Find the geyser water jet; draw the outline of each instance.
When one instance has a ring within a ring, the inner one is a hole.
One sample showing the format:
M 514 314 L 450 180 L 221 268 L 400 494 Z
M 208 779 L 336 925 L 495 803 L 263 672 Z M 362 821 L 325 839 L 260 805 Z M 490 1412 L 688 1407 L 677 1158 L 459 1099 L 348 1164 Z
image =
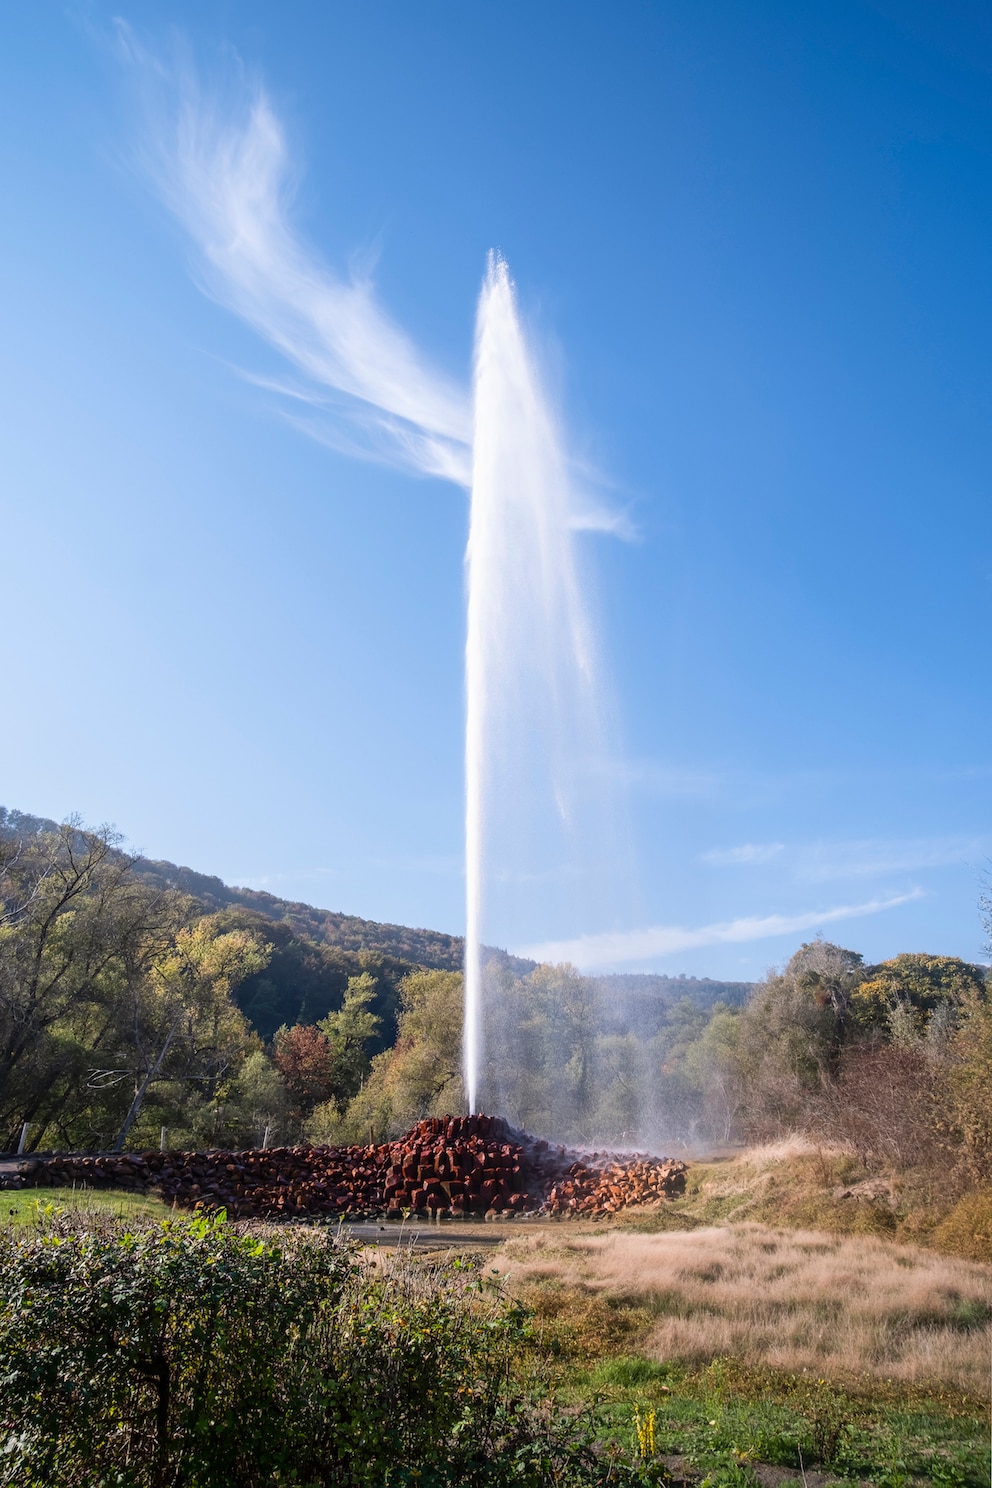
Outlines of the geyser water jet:
M 546 944 L 609 928 L 628 858 L 617 853 L 606 755 L 601 743 L 591 640 L 579 583 L 573 529 L 623 530 L 616 514 L 592 513 L 577 497 L 559 429 L 520 320 L 507 267 L 496 255 L 490 260 L 477 315 L 474 401 L 431 364 L 379 304 L 367 278 L 336 274 L 298 234 L 289 214 L 290 162 L 284 131 L 262 88 L 235 98 L 202 95 L 192 78 L 171 78 L 178 86 L 147 154 L 155 185 L 200 252 L 200 285 L 260 334 L 295 369 L 291 385 L 280 390 L 293 402 L 295 426 L 333 447 L 471 487 L 468 583 L 466 778 L 467 931 L 464 1075 L 469 1106 L 477 1110 L 480 1094 L 499 1108 L 500 1082 L 483 1068 L 484 1012 L 490 1015 L 491 1047 L 506 1064 L 507 1032 L 530 1036 L 528 1027 L 514 1029 L 504 997 L 485 995 L 481 940 Z M 146 75 L 163 82 L 170 74 L 148 57 Z M 300 400 L 314 412 L 301 421 Z
M 599 850 L 601 861 L 581 863 L 567 845 L 577 832 L 579 796 L 603 796 L 604 778 L 590 783 L 590 764 L 601 762 L 600 725 L 591 628 L 587 620 L 574 549 L 576 496 L 559 429 L 519 316 L 514 287 L 504 259 L 492 253 L 479 302 L 475 346 L 472 488 L 467 552 L 466 731 L 466 913 L 464 1075 L 469 1111 L 478 1110 L 484 1038 L 484 972 L 481 946 L 492 930 L 488 917 L 494 883 L 529 877 L 544 902 L 554 898 L 553 880 L 572 878 L 569 895 L 580 893 L 576 880 L 586 868 L 604 868 L 602 833 L 596 846 L 586 833 L 580 845 L 586 858 Z

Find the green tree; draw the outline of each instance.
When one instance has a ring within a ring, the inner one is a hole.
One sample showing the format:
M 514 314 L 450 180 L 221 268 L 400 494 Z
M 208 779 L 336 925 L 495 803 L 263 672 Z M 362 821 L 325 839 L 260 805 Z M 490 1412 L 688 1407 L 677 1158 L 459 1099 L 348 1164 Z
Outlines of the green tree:
M 148 978 L 134 1001 L 130 1041 L 135 1061 L 133 1098 L 114 1141 L 115 1150 L 122 1149 L 154 1082 L 165 1079 L 197 1081 L 203 1103 L 217 1102 L 224 1079 L 246 1056 L 252 1037 L 246 1020 L 233 1001 L 232 994 L 241 979 L 264 966 L 270 949 L 247 930 L 222 930 L 215 916 L 204 916 L 192 926 L 180 928 L 167 950 L 153 961 Z
M 717 1004 L 709 1020 L 697 1039 L 685 1050 L 682 1061 L 685 1073 L 694 1089 L 700 1091 L 703 1119 L 700 1123 L 703 1135 L 724 1142 L 733 1140 L 748 1099 L 748 1062 L 742 1046 L 740 1012 Z
M 740 1014 L 735 1057 L 742 1097 L 738 1122 L 746 1135 L 763 1138 L 809 1125 L 820 1091 L 837 1077 L 842 1048 L 849 1034 L 851 998 L 864 976 L 863 958 L 857 953 L 821 940 L 803 944 L 780 972 L 769 974 Z
M 850 1003 L 852 1020 L 859 1032 L 870 1032 L 905 1043 L 923 1037 L 932 1027 L 936 1033 L 949 1032 L 959 1011 L 977 997 L 984 998 L 986 987 L 986 970 L 955 957 L 920 954 L 901 954 L 867 970 L 864 978 L 853 991 Z
M 363 1139 L 372 1131 L 378 1136 L 398 1134 L 424 1116 L 463 1110 L 465 1101 L 461 1070 L 462 1056 L 463 984 L 461 973 L 423 970 L 409 974 L 400 984 L 401 1010 L 396 1046 L 373 1059 L 368 1080 L 351 1102 L 336 1130 L 342 1138 Z
M 596 1139 L 597 1071 L 596 1001 L 591 983 L 568 964 L 541 964 L 524 977 L 514 978 L 508 967 L 498 962 L 486 966 L 486 999 L 484 1103 L 527 1129 L 569 1140 Z M 623 1120 L 623 1101 L 613 1117 Z M 615 1064 L 606 1077 L 614 1084 Z
M 368 1051 L 378 1038 L 382 1020 L 370 1009 L 377 995 L 376 979 L 369 973 L 365 972 L 349 979 L 342 1007 L 321 1020 L 318 1026 L 327 1039 L 330 1063 L 331 1098 L 341 1110 L 358 1092 L 372 1069 Z
M 95 1053 L 115 1043 L 127 1007 L 148 976 L 151 965 L 166 946 L 187 908 L 178 894 L 152 889 L 134 876 L 134 859 L 119 850 L 119 839 L 108 830 L 87 831 L 73 818 L 52 832 L 5 812 L 0 813 L 0 1121 L 12 1134 L 20 1120 L 34 1123 L 32 1147 L 79 1093 Z
M 232 1144 L 256 1146 L 262 1142 L 267 1130 L 272 1140 L 277 1140 L 286 1131 L 289 1106 L 289 1093 L 284 1078 L 264 1050 L 256 1047 L 247 1056 L 228 1090 L 225 1129 Z
M 985 1184 L 992 1183 L 992 1008 L 983 988 L 963 1000 L 960 1009 L 958 1027 L 952 1042 L 946 1076 L 946 1098 L 944 1116 L 951 1135 L 961 1146 L 965 1166 L 972 1180 Z

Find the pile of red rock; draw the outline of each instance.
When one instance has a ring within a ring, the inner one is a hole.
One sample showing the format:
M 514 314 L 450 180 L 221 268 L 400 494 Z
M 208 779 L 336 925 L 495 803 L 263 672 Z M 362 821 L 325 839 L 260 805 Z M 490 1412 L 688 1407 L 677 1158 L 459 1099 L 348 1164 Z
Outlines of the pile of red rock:
M 387 1218 L 401 1218 L 404 1212 L 427 1213 L 438 1218 L 483 1215 L 488 1218 L 534 1210 L 540 1206 L 541 1196 L 535 1185 L 540 1175 L 526 1159 L 523 1147 L 500 1118 L 476 1117 L 425 1120 L 390 1148 L 390 1162 L 384 1186 Z
M 226 1210 L 231 1217 L 349 1216 L 353 1217 L 506 1218 L 539 1210 L 557 1215 L 611 1213 L 628 1204 L 652 1202 L 685 1189 L 685 1164 L 648 1158 L 575 1161 L 577 1155 L 514 1131 L 502 1119 L 483 1115 L 424 1119 L 398 1141 L 365 1146 L 277 1148 L 237 1152 L 201 1151 L 52 1157 L 23 1165 L 28 1182 L 59 1187 L 84 1186 L 159 1193 L 163 1199 L 184 1208 Z
M 504 1120 L 483 1115 L 461 1118 L 432 1118 L 421 1122 L 397 1142 L 365 1146 L 280 1148 L 244 1151 L 158 1152 L 84 1157 L 56 1156 L 34 1165 L 32 1182 L 54 1186 L 86 1185 L 140 1192 L 156 1191 L 180 1207 L 224 1209 L 233 1217 L 314 1215 L 401 1218 L 405 1212 L 438 1218 L 522 1213 L 539 1207 L 542 1197 L 536 1174 Z
M 677 1160 L 637 1156 L 627 1159 L 606 1156 L 602 1166 L 594 1165 L 601 1154 L 594 1154 L 590 1160 L 573 1162 L 565 1175 L 553 1184 L 544 1203 L 545 1212 L 561 1216 L 611 1214 L 630 1206 L 655 1203 L 684 1193 L 686 1185 L 686 1164 Z

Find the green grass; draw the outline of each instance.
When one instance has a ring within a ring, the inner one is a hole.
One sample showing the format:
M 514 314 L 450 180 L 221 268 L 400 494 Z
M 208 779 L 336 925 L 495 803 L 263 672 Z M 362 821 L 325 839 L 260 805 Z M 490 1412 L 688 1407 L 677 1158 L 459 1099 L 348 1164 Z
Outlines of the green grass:
M 794 1471 L 796 1482 L 812 1467 L 840 1485 L 868 1482 L 880 1488 L 907 1488 L 931 1483 L 953 1488 L 985 1488 L 989 1481 L 988 1404 L 954 1392 L 892 1386 L 873 1380 L 843 1388 L 815 1378 L 765 1369 L 747 1370 L 733 1360 L 720 1360 L 699 1372 L 662 1364 L 631 1354 L 580 1369 L 557 1366 L 549 1385 L 557 1411 L 582 1415 L 607 1454 L 636 1452 L 635 1414 L 655 1413 L 656 1458 L 677 1458 L 712 1486 L 756 1483 L 755 1468 L 765 1465 Z
M 780 1473 L 779 1488 L 800 1484 L 813 1468 L 838 1485 L 872 1484 L 876 1488 L 985 1488 L 989 1481 L 989 1401 L 955 1388 L 904 1383 L 868 1375 L 831 1380 L 726 1358 L 704 1366 L 660 1362 L 638 1353 L 656 1318 L 639 1290 L 608 1296 L 564 1284 L 552 1275 L 525 1292 L 524 1301 L 534 1309 L 522 1339 L 515 1347 L 513 1370 L 517 1389 L 562 1428 L 589 1429 L 601 1456 L 605 1482 L 670 1483 L 665 1471 L 708 1488 L 756 1488 L 760 1468 L 773 1467 Z M 45 1226 L 45 1210 L 65 1210 L 83 1223 L 112 1216 L 131 1222 L 165 1217 L 170 1211 L 158 1200 L 114 1191 L 33 1189 L 0 1194 L 0 1225 Z M 637 1461 L 636 1415 L 643 1420 L 654 1411 L 655 1456 L 650 1462 Z M 962 1297 L 958 1322 L 969 1329 L 987 1325 L 988 1307 Z M 408 1259 L 411 1275 L 438 1258 L 425 1255 Z
M 171 1208 L 159 1199 L 115 1190 L 71 1189 L 36 1187 L 17 1190 L 0 1190 L 0 1226 L 35 1226 L 43 1214 L 53 1210 L 64 1211 L 81 1219 L 87 1216 L 150 1220 L 165 1219 L 172 1213 Z

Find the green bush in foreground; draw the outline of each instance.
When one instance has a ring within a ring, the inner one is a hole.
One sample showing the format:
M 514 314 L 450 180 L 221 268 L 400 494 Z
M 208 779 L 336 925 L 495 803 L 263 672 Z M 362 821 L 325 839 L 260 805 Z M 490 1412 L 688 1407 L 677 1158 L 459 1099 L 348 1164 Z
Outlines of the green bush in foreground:
M 326 1485 L 562 1483 L 586 1480 L 583 1449 L 556 1442 L 510 1396 L 507 1367 L 525 1318 L 466 1265 L 447 1266 L 444 1278 L 412 1260 L 375 1267 L 328 1240 L 301 1235 L 273 1242 L 203 1217 L 129 1230 L 118 1224 L 83 1231 L 57 1215 L 29 1238 L 0 1235 L 0 1484 L 11 1485 L 71 1484 L 86 1488 L 251 1488 L 257 1485 Z

